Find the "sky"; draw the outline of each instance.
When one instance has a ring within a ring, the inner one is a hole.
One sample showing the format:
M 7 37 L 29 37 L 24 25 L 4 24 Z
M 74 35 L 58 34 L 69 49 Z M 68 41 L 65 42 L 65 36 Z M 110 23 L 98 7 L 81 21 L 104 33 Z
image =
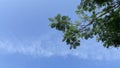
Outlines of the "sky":
M 101 42 L 97 43 L 94 37 L 94 39 L 84 40 L 81 41 L 81 46 L 74 50 L 70 50 L 68 45 L 61 41 L 62 39 L 62 33 L 53 29 L 52 30 L 49 26 L 50 22 L 49 22 L 48 18 L 53 17 L 57 14 L 67 15 L 71 17 L 73 21 L 77 19 L 78 20 L 77 16 L 75 13 L 76 8 L 80 1 L 81 0 L 72 0 L 74 1 L 66 0 L 18 0 L 0 0 L 0 68 L 89 68 L 119 68 L 120 66 L 120 49 L 118 48 L 111 48 L 107 49 L 103 47 Z

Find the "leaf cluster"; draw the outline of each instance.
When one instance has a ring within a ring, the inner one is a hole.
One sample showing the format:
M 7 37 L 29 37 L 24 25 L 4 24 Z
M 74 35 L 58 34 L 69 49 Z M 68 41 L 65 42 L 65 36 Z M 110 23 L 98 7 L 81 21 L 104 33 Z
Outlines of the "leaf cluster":
M 78 23 L 73 23 L 71 20 L 68 16 L 63 16 L 59 14 L 54 18 L 49 18 L 49 19 L 51 23 L 50 25 L 51 27 L 63 32 L 64 36 L 63 37 L 63 41 L 65 41 L 69 46 L 70 44 L 70 49 L 75 48 L 80 45 L 80 39 L 90 39 L 88 38 L 98 37 L 96 38 L 98 41 L 102 41 L 104 46 L 108 48 L 111 47 L 119 47 L 120 45 L 120 0 L 82 0 L 78 6 L 76 11 L 75 11 L 78 16 L 79 17 L 81 21 L 80 22 L 82 23 L 76 22 Z

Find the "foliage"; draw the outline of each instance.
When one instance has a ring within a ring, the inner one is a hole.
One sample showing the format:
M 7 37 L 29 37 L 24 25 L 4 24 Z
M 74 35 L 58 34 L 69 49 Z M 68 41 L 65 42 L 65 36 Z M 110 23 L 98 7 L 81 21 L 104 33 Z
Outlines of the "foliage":
M 112 46 L 113 47 L 119 47 L 120 45 L 120 0 L 81 0 L 81 1 L 77 8 L 76 13 L 80 19 L 80 21 L 76 21 L 74 24 L 68 16 L 63 16 L 59 14 L 54 18 L 49 18 L 49 19 L 51 23 L 50 25 L 51 27 L 63 32 L 64 36 L 63 37 L 63 41 L 65 41 L 69 46 L 70 44 L 70 49 L 75 48 L 80 45 L 80 39 L 86 39 L 86 40 L 90 38 L 97 37 L 98 42 L 99 41 L 102 41 L 104 46 L 108 48 L 108 47 Z

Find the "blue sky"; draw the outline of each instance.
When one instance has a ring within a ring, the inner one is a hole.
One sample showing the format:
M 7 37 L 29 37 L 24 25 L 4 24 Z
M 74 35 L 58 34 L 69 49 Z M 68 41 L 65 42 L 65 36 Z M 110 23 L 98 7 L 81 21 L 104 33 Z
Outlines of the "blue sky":
M 62 37 L 62 33 L 57 31 L 53 29 L 50 29 L 49 24 L 48 18 L 50 17 L 54 17 L 56 14 L 61 13 L 61 14 L 71 16 L 72 20 L 76 20 L 78 18 L 77 17 L 74 11 L 76 10 L 76 6 L 79 4 L 79 0 L 72 0 L 74 1 L 66 0 L 58 0 L 60 1 L 54 0 L 0 0 L 0 68 L 89 68 L 115 68 L 119 68 L 120 66 L 119 59 L 120 61 L 120 51 L 119 47 L 118 49 L 113 48 L 109 49 L 104 48 L 101 43 L 97 43 L 95 39 L 87 40 L 89 41 L 82 40 L 81 44 L 80 48 L 79 46 L 76 50 L 69 50 L 69 46 L 68 46 L 64 43 L 61 41 Z

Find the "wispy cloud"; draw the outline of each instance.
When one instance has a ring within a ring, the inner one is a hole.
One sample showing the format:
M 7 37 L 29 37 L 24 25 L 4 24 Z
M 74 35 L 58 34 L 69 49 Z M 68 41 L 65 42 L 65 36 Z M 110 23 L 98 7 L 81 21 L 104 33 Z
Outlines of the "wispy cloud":
M 66 43 L 62 43 L 60 38 L 59 36 L 55 36 L 55 34 L 50 34 L 52 35 L 46 35 L 39 37 L 39 39 L 28 41 L 23 40 L 21 41 L 4 40 L 1 40 L 0 43 L 0 53 L 8 53 L 13 54 L 15 53 L 20 54 L 33 56 L 40 57 L 44 57 L 59 56 L 69 56 L 67 55 L 75 56 L 81 59 L 85 59 L 100 60 L 116 60 L 120 59 L 120 49 L 110 48 L 112 49 L 107 49 L 103 47 L 102 48 L 102 44 L 95 42 L 94 38 L 93 40 L 86 41 L 82 41 L 82 43 L 80 47 L 74 50 L 70 50 L 69 48 L 70 47 L 64 44 Z

